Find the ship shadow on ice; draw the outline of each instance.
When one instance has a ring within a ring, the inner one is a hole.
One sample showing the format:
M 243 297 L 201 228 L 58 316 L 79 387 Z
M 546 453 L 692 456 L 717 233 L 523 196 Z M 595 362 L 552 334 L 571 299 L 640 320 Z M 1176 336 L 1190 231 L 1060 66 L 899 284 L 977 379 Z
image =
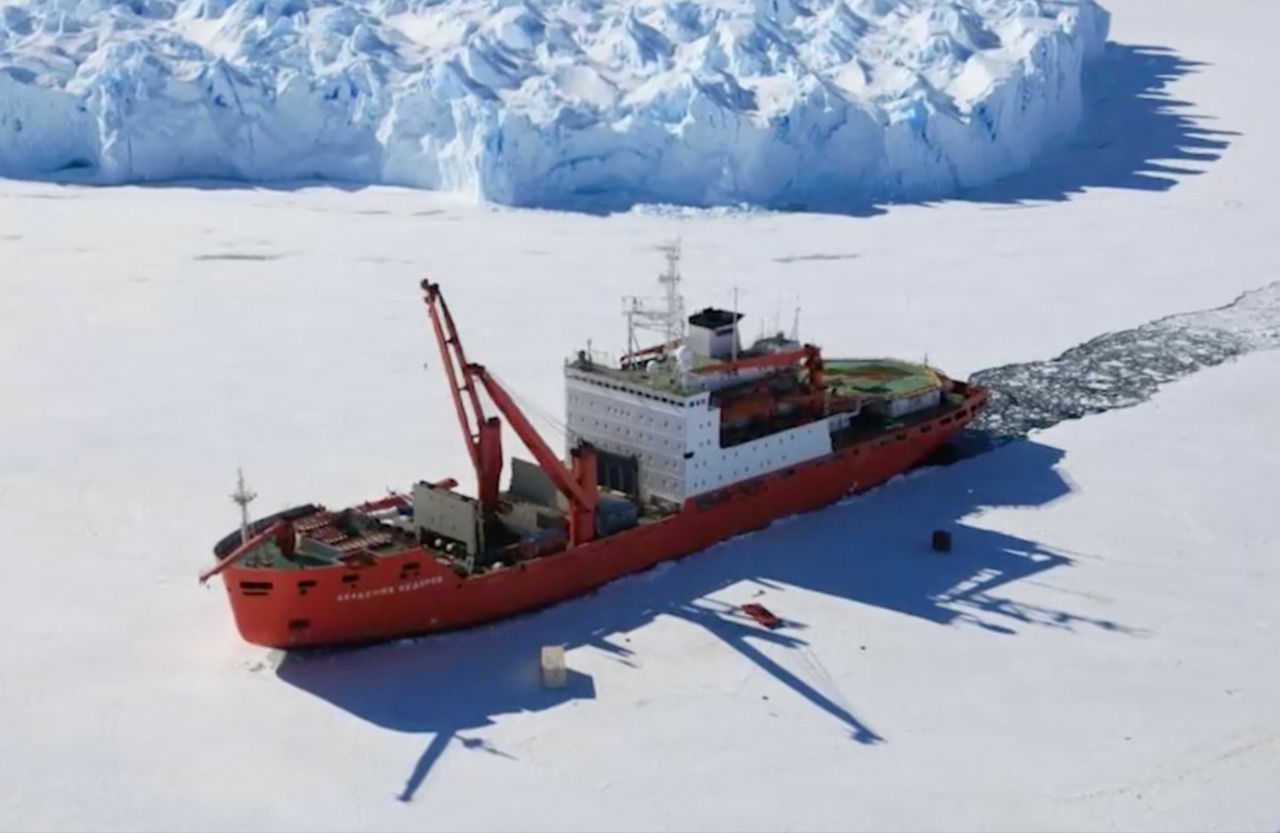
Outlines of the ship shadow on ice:
M 847 621 L 856 623 L 861 611 L 878 608 L 946 626 L 973 627 L 1004 637 L 1035 627 L 1128 631 L 1117 623 L 1068 611 L 1026 604 L 1000 594 L 1003 586 L 1048 570 L 1069 567 L 1074 559 L 1041 544 L 970 525 L 965 519 L 987 507 L 1041 506 L 1069 495 L 1071 488 L 1055 469 L 1062 452 L 1028 440 L 990 440 L 972 434 L 958 445 L 958 463 L 911 473 L 876 490 L 817 511 L 779 521 L 764 529 L 602 587 L 591 595 L 486 627 L 351 650 L 287 654 L 276 670 L 279 679 L 387 730 L 432 736 L 396 797 L 411 801 L 449 747 L 518 759 L 518 751 L 502 749 L 467 734 L 493 724 L 499 716 L 579 707 L 597 696 L 593 677 L 573 670 L 565 688 L 542 688 L 538 671 L 539 648 L 553 643 L 567 646 L 569 665 L 593 650 L 640 673 L 661 673 L 660 662 L 631 647 L 629 633 L 665 616 L 705 629 L 727 649 L 767 673 L 790 692 L 831 717 L 832 729 L 867 747 L 888 741 L 893 733 L 860 717 L 846 692 L 815 668 L 805 633 L 816 626 L 788 606 L 792 588 L 845 600 Z M 743 614 L 739 606 L 750 601 L 764 602 L 785 624 L 771 631 Z M 952 531 L 954 547 L 950 553 L 932 552 L 928 541 L 935 527 Z
M 380 727 L 405 733 L 429 733 L 433 736 L 412 769 L 396 798 L 409 802 L 449 746 L 511 759 L 516 757 L 479 737 L 468 737 L 465 732 L 489 726 L 496 715 L 540 711 L 595 697 L 594 682 L 589 675 L 570 669 L 563 687 L 546 689 L 541 685 L 538 648 L 546 641 L 503 632 L 501 628 L 481 628 L 475 630 L 400 641 L 347 650 L 293 652 L 286 655 L 276 671 L 280 679 L 309 692 Z
M 698 598 L 745 580 L 766 591 L 795 587 L 945 625 L 975 626 L 991 632 L 1013 636 L 1021 628 L 1042 626 L 1069 629 L 1093 627 L 1107 631 L 1132 632 L 1130 628 L 1110 620 L 1016 602 L 999 594 L 1000 588 L 1033 575 L 1075 564 L 1073 556 L 1041 543 L 981 528 L 966 521 L 988 509 L 1042 507 L 1068 496 L 1072 488 L 1056 469 L 1063 452 L 1039 442 L 972 432 L 958 441 L 950 458 L 941 456 L 880 488 L 828 508 L 780 520 L 761 531 L 717 545 L 699 557 L 683 560 L 673 572 L 673 597 Z M 954 548 L 945 554 L 933 551 L 929 537 L 935 528 L 950 531 Z M 752 599 L 738 593 L 732 600 L 741 604 Z M 786 610 L 780 607 L 773 611 L 786 619 Z

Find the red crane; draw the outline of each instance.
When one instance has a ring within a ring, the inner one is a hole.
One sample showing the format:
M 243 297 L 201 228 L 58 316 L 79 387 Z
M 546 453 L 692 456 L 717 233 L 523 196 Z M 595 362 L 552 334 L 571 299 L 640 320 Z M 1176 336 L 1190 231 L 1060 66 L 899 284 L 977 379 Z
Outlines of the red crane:
M 595 451 L 589 444 L 581 443 L 571 451 L 572 470 L 566 467 L 544 441 L 505 389 L 480 365 L 467 361 L 450 312 L 438 285 L 425 280 L 421 283 L 425 302 L 434 327 L 458 417 L 477 476 L 479 501 L 486 514 L 497 511 L 500 477 L 503 461 L 500 435 L 501 423 L 497 417 L 486 417 L 477 389 L 478 382 L 533 456 L 542 470 L 569 502 L 568 534 L 570 546 L 591 540 L 594 536 L 595 508 L 598 494 Z

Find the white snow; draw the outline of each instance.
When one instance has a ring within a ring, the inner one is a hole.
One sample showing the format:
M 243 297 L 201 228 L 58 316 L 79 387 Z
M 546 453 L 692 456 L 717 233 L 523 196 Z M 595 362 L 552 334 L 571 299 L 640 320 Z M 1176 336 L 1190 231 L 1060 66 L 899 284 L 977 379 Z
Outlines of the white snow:
M 1064 140 L 1079 120 L 1082 64 L 1102 51 L 1110 16 L 1091 0 L 718 0 L 714 2 L 439 0 L 18 0 L 0 12 L 0 175 L 113 183 L 198 178 L 273 181 L 319 178 L 439 189 L 508 204 L 599 209 L 636 204 L 864 206 L 874 199 L 942 197 L 1026 167 L 1039 152 Z
M 262 513 L 305 499 L 347 504 L 427 476 L 471 476 L 416 286 L 424 276 L 442 281 L 469 351 L 547 411 L 560 413 L 562 356 L 591 337 L 602 350 L 624 342 L 618 295 L 656 290 L 660 242 L 682 235 L 689 302 L 729 303 L 736 284 L 751 329 L 802 299 L 801 333 L 836 354 L 923 355 L 952 373 L 1050 357 L 1093 336 L 1179 313 L 1213 308 L 1280 278 L 1274 194 L 1280 178 L 1269 77 L 1280 7 L 1251 0 L 1112 0 L 1116 23 L 1098 112 L 1064 156 L 979 198 L 896 208 L 874 217 L 643 211 L 605 217 L 483 207 L 412 189 L 85 188 L 0 180 L 0 688 L 0 828 L 7 830 L 1211 830 L 1275 832 L 1280 818 L 1280 663 L 1277 409 L 1280 351 L 1261 351 L 1165 387 L 1148 403 L 1058 426 L 971 461 L 901 479 L 873 494 L 785 522 L 535 616 L 465 633 L 405 642 L 306 664 L 240 643 L 219 588 L 196 584 L 214 541 L 235 525 L 234 467 L 244 465 Z M 1275 319 L 1254 306 L 1179 320 L 1264 341 Z M 547 693 L 536 682 L 540 646 L 564 643 L 568 685 Z M 759 600 L 796 626 L 766 633 L 729 616 L 727 606 Z M 927 551 L 928 530 L 947 523 L 957 532 L 950 557 Z

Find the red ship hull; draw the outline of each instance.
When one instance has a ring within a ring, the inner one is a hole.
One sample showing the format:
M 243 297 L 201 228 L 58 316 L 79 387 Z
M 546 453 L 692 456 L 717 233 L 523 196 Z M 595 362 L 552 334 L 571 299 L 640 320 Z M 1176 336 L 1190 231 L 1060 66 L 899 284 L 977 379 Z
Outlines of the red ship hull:
M 965 387 L 965 403 L 928 419 L 842 448 L 832 454 L 688 500 L 679 512 L 597 540 L 491 572 L 461 577 L 427 548 L 417 547 L 384 556 L 368 567 L 329 566 L 302 570 L 246 568 L 234 563 L 222 572 L 239 633 L 249 643 L 280 648 L 327 646 L 376 641 L 478 625 L 573 598 L 620 577 L 689 554 L 782 517 L 819 508 L 848 494 L 872 488 L 926 458 L 970 422 L 987 399 L 985 390 Z

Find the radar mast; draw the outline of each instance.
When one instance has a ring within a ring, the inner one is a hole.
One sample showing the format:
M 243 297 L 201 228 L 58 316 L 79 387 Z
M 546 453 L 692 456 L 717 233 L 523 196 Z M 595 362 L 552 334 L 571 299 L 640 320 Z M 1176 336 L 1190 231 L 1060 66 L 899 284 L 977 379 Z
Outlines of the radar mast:
M 627 336 L 626 357 L 630 358 L 641 351 L 636 334 L 639 329 L 659 333 L 664 339 L 659 353 L 666 355 L 684 336 L 684 301 L 679 289 L 682 279 L 679 269 L 681 254 L 681 244 L 679 239 L 657 248 L 664 253 L 667 261 L 667 270 L 658 276 L 658 280 L 664 291 L 662 306 L 646 304 L 644 300 L 636 296 L 624 296 L 624 314 L 627 320 Z

